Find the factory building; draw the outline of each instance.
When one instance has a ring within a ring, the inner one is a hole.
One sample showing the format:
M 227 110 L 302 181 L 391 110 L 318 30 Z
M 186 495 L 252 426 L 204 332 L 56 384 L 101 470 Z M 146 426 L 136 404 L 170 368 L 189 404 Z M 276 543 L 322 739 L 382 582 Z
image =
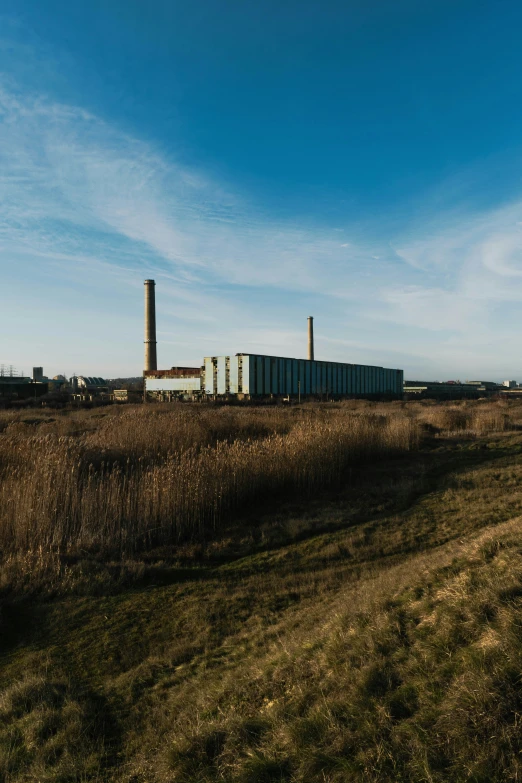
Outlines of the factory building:
M 459 381 L 437 382 L 439 381 L 416 381 L 406 380 L 404 383 L 404 393 L 406 397 L 413 398 L 417 397 L 439 399 L 449 399 L 476 398 L 476 399 L 497 393 L 500 388 L 498 384 L 492 382 L 472 381 L 467 381 L 464 384 Z
M 202 368 L 173 367 L 168 370 L 146 370 L 144 374 L 145 390 L 147 396 L 163 401 L 171 401 L 175 399 L 182 398 L 189 399 L 201 397 L 203 388 L 202 379 Z
M 88 376 L 73 376 L 78 390 L 91 393 L 95 393 L 108 392 L 108 384 L 106 380 L 100 377 Z M 71 382 L 74 380 L 71 377 Z
M 155 304 L 155 280 L 145 280 L 144 398 L 165 401 L 180 399 L 233 399 L 244 400 L 267 399 L 336 399 L 361 397 L 368 398 L 401 398 L 403 393 L 403 370 L 372 366 L 314 360 L 313 317 L 308 317 L 308 359 L 300 359 L 244 353 L 234 355 L 206 357 L 201 367 L 173 367 L 167 370 L 157 370 Z
M 361 397 L 368 398 L 401 398 L 403 391 L 403 370 L 380 367 L 240 353 L 233 356 L 205 357 L 203 368 L 172 368 L 168 370 L 144 371 L 146 398 L 167 401 L 175 399 L 220 399 L 235 398 L 239 400 L 290 398 L 336 399 Z
M 31 377 L 10 375 L 11 376 L 0 375 L 0 400 L 13 400 L 34 399 L 48 393 L 48 385 L 47 381 L 34 381 Z
M 241 353 L 234 356 L 206 357 L 204 361 L 204 391 L 206 395 L 214 397 L 234 395 L 246 399 L 257 397 L 311 397 L 324 399 L 350 397 L 402 397 L 403 379 L 402 370 L 345 363 L 340 363 Z

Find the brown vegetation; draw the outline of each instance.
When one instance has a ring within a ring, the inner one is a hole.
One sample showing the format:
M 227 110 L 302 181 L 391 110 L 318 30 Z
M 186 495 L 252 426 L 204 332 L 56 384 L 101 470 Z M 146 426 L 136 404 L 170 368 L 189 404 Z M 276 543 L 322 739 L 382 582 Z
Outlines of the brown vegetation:
M 216 532 L 230 513 L 267 496 L 295 491 L 311 497 L 319 488 L 340 482 L 348 466 L 417 447 L 416 421 L 399 412 L 355 411 L 349 407 L 301 409 L 289 412 L 271 409 L 226 409 L 202 410 L 186 407 L 136 406 L 108 415 L 83 412 L 53 419 L 4 416 L 0 444 L 2 463 L 0 470 L 0 548 L 4 553 L 106 551 L 120 556 L 159 544 L 190 540 L 204 541 Z
M 148 550 L 121 552 L 110 537 L 55 542 L 46 534 L 24 554 L 22 535 L 14 548 L 5 534 L 0 585 L 3 589 L 2 644 L 0 651 L 0 780 L 11 783 L 33 780 L 129 783 L 335 783 L 517 781 L 521 776 L 521 737 L 522 515 L 522 405 L 502 402 L 449 404 L 413 403 L 371 404 L 361 402 L 289 409 L 197 409 L 163 406 L 55 415 L 3 414 L 2 474 L 22 496 L 14 475 L 39 469 L 31 454 L 49 455 L 41 464 L 54 465 L 55 444 L 75 453 L 86 490 L 90 471 L 108 487 L 119 470 L 144 477 L 191 452 L 194 466 L 211 454 L 235 455 L 242 447 L 250 460 L 247 484 L 231 484 L 222 462 L 215 460 L 229 493 L 215 516 L 203 516 L 203 527 L 170 528 L 171 538 L 141 537 Z M 274 480 L 266 444 L 286 471 L 275 502 L 264 503 Z M 52 475 L 58 489 L 74 485 L 56 469 Z M 258 455 L 259 477 L 254 473 L 253 454 Z M 297 473 L 302 459 L 308 473 Z M 109 507 L 120 508 L 108 493 Z

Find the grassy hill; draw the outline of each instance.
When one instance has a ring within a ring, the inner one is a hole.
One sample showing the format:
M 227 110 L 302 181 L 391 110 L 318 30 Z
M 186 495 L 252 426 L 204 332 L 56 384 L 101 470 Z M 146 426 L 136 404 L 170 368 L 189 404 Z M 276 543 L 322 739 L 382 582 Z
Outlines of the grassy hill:
M 83 533 L 66 545 L 52 547 L 34 524 L 35 546 L 14 546 L 6 533 L 18 513 L 2 511 L 0 698 L 0 781 L 111 781 L 123 783 L 234 781 L 256 783 L 272 781 L 516 781 L 522 776 L 522 491 L 522 406 L 493 402 L 455 405 L 408 404 L 319 406 L 319 410 L 235 413 L 224 423 L 219 412 L 203 412 L 201 451 L 244 442 L 258 458 L 259 473 L 271 469 L 264 458 L 268 439 L 275 460 L 291 442 L 302 446 L 299 458 L 315 447 L 320 434 L 305 417 L 317 416 L 330 434 L 336 469 L 317 473 L 311 456 L 304 481 L 287 471 L 285 484 L 271 491 L 271 482 L 258 480 L 206 524 L 205 535 L 153 538 L 123 552 Z M 91 411 L 22 420 L 28 414 L 3 415 L 2 481 L 13 490 L 28 458 L 24 449 L 39 448 L 53 455 L 61 446 L 93 456 L 101 431 L 116 460 L 115 436 L 131 425 Z M 341 459 L 356 427 L 354 416 L 388 437 Z M 179 410 L 165 407 L 155 433 L 165 433 L 171 418 L 180 434 Z M 188 445 L 196 427 L 193 421 L 183 425 Z M 55 507 L 56 518 L 64 525 L 67 518 Z

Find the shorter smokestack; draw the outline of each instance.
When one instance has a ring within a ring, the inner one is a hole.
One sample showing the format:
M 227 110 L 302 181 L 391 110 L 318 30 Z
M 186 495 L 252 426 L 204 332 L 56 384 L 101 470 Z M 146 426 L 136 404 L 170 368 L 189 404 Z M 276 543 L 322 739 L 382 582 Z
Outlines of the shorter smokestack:
M 308 319 L 308 359 L 312 361 L 314 360 L 314 346 L 313 323 L 313 317 L 309 316 Z
M 156 324 L 155 305 L 155 280 L 148 279 L 144 281 L 144 286 L 145 298 L 144 302 L 145 306 L 145 337 L 144 342 L 145 346 L 144 359 L 144 371 L 157 370 Z

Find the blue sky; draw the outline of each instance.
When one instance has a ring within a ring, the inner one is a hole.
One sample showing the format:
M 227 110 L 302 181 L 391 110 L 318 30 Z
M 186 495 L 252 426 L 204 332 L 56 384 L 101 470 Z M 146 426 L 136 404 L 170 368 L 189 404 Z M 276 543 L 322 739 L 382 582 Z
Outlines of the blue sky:
M 204 356 L 242 351 L 305 356 L 307 315 L 315 315 L 317 358 L 401 367 L 409 378 L 522 378 L 518 347 L 522 326 L 522 93 L 522 4 L 505 0 L 394 0 L 296 1 L 200 0 L 196 4 L 171 0 L 0 0 L 0 361 L 27 372 L 36 364 L 46 371 L 114 376 L 140 374 L 143 361 L 143 278 L 156 278 L 159 366 L 199 364 Z

